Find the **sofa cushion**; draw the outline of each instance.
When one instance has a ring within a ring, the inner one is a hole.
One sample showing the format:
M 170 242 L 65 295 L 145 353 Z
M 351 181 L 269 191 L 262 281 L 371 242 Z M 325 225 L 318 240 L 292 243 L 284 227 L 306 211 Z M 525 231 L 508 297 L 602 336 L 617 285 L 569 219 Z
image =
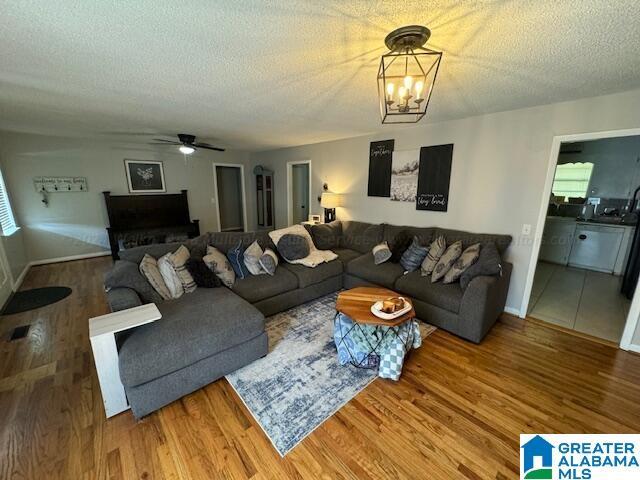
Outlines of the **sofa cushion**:
M 383 224 L 383 236 L 382 240 L 387 241 L 390 247 L 400 232 L 405 231 L 409 234 L 411 238 L 418 237 L 421 245 L 429 245 L 434 237 L 435 228 L 429 227 L 401 226 L 387 224 Z
M 469 284 L 475 277 L 483 275 L 493 276 L 502 274 L 502 261 L 499 253 L 494 243 L 493 242 L 489 242 L 481 245 L 479 257 L 477 261 L 462 273 L 460 280 L 460 284 L 463 290 L 465 290 Z
M 312 268 L 297 264 L 283 264 L 282 266 L 295 275 L 298 280 L 298 288 L 304 288 L 316 284 L 333 277 L 341 275 L 343 272 L 343 263 L 337 260 L 338 259 L 332 261 L 320 264 Z
M 346 265 L 346 269 L 347 273 L 376 284 L 389 288 L 393 288 L 396 281 L 404 272 L 403 268 L 400 264 L 388 262 L 375 266 L 373 254 L 369 253 L 353 260 Z
M 313 225 L 304 225 L 310 233 L 313 239 L 313 241 L 316 247 L 321 250 L 335 250 L 340 247 L 340 242 L 342 235 L 342 223 L 339 221 L 334 221 L 327 224 Z
M 338 259 L 342 262 L 344 266 L 351 261 L 363 255 L 363 254 L 357 251 L 351 249 L 343 248 L 338 248 L 333 251 L 338 255 Z
M 463 249 L 465 249 L 475 243 L 479 243 L 484 244 L 490 242 L 494 242 L 501 256 L 506 251 L 512 240 L 511 235 L 489 234 L 484 234 L 462 231 L 437 228 L 435 233 L 438 235 L 444 235 L 447 245 L 451 245 L 457 241 L 462 241 Z
M 254 338 L 264 332 L 264 316 L 256 308 L 227 288 L 199 289 L 176 300 L 160 303 L 158 308 L 162 315 L 161 319 L 134 329 L 124 341 L 119 352 L 120 377 L 124 385 L 131 387 L 145 383 L 193 364 L 198 361 Z
M 137 264 L 128 261 L 120 260 L 115 262 L 114 266 L 104 275 L 104 285 L 107 291 L 119 288 L 128 288 L 134 290 L 144 303 L 160 303 L 163 299 L 159 293 L 158 294 L 147 280 L 141 273 Z
M 398 292 L 432 305 L 436 306 L 454 313 L 458 313 L 463 295 L 463 291 L 459 283 L 445 284 L 441 282 L 437 283 L 432 283 L 430 277 L 426 276 L 421 276 L 420 271 L 414 271 L 399 278 L 396 282 L 394 288 Z M 421 320 L 428 322 L 428 317 Z
M 342 221 L 342 238 L 341 247 L 352 249 L 364 254 L 370 252 L 374 246 L 378 244 L 382 239 L 383 225 L 373 224 L 355 221 Z
M 259 301 L 291 290 L 295 290 L 298 286 L 298 281 L 296 276 L 289 271 L 283 268 L 277 268 L 273 276 L 261 275 L 250 275 L 243 279 L 237 279 L 232 288 L 233 291 L 246 300 L 251 303 L 255 303 Z

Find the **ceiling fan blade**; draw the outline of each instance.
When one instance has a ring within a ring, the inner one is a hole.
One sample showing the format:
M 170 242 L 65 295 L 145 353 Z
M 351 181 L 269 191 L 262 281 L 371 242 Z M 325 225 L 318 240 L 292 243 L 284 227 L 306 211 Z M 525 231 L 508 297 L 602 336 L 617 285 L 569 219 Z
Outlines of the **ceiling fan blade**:
M 182 145 L 181 143 L 175 142 L 150 142 L 147 144 L 152 145 L 166 145 L 164 146 L 171 145 Z
M 223 148 L 217 147 L 204 143 L 193 143 L 192 145 L 197 148 L 201 148 L 213 150 L 223 152 L 226 150 Z
M 154 138 L 153 141 L 158 142 L 162 142 L 172 144 L 180 145 L 181 143 L 174 140 L 168 140 L 164 139 Z

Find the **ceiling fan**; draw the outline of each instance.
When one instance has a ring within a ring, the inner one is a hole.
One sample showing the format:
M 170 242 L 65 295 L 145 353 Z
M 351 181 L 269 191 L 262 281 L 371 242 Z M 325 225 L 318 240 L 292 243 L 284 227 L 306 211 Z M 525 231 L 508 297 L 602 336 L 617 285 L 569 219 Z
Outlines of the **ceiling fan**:
M 206 143 L 196 142 L 196 138 L 194 135 L 186 134 L 178 134 L 178 141 L 162 139 L 152 139 L 155 141 L 149 144 L 154 145 L 178 145 L 180 152 L 186 155 L 189 155 L 193 153 L 199 148 L 225 152 L 224 148 L 217 147 Z

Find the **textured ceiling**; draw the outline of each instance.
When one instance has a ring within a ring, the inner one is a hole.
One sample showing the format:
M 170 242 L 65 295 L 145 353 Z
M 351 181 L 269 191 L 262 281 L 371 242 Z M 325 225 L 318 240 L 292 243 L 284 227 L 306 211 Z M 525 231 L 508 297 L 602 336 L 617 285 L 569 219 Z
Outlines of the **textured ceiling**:
M 190 132 L 232 148 L 261 149 L 310 143 L 401 127 L 380 125 L 377 101 L 376 75 L 386 33 L 405 24 L 425 24 L 433 30 L 428 46 L 445 52 L 425 123 L 631 89 L 640 86 L 640 13 L 637 0 L 431 1 L 240 1 L 75 0 L 63 1 L 0 0 L 0 129 L 66 135 L 100 135 L 110 132 Z

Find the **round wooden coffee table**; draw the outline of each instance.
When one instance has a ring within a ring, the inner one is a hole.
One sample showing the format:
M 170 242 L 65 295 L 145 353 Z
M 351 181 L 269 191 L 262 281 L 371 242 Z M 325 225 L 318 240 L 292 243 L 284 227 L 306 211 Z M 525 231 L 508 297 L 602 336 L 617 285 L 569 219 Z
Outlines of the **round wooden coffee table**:
M 380 353 L 379 349 L 388 335 L 394 335 L 399 338 L 398 331 L 401 325 L 415 318 L 415 311 L 413 305 L 410 311 L 395 319 L 388 321 L 375 316 L 371 311 L 371 307 L 375 302 L 400 295 L 392 290 L 376 287 L 359 287 L 340 292 L 336 304 L 336 315 L 334 319 L 334 333 L 339 326 L 337 324 L 340 314 L 346 316 L 353 322 L 352 326 L 339 332 L 341 340 L 350 358 L 349 363 L 359 368 L 377 368 L 377 364 L 371 358 L 379 357 Z M 365 355 L 357 355 L 350 347 L 351 342 L 347 341 L 355 334 L 361 339 L 360 346 L 364 337 L 368 351 Z M 410 345 L 405 345 L 405 351 L 410 350 Z M 338 348 L 343 346 L 335 344 Z

